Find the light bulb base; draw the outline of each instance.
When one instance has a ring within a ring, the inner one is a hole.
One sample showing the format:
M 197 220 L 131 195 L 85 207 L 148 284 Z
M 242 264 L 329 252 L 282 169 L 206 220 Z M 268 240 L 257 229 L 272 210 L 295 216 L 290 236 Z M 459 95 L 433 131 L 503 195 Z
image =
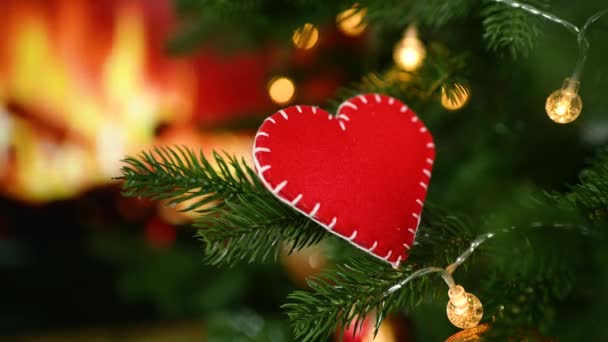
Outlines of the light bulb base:
M 447 317 L 453 325 L 462 329 L 468 329 L 477 326 L 483 316 L 483 308 L 482 304 L 478 298 L 472 294 L 465 292 L 464 288 L 459 285 L 451 286 L 448 292 L 448 295 L 450 299 L 446 307 Z

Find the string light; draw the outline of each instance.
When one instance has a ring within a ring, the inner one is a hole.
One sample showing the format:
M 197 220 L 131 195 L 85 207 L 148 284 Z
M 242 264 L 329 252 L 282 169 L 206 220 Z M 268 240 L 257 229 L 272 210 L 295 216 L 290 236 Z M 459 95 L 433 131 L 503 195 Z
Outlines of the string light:
M 274 103 L 282 105 L 290 102 L 294 97 L 296 88 L 294 82 L 290 79 L 286 77 L 281 76 L 272 79 L 269 83 L 268 88 L 268 92 L 271 99 Z
M 410 25 L 405 31 L 403 37 L 395 46 L 393 52 L 393 58 L 398 67 L 407 71 L 415 71 L 421 66 L 423 61 L 426 56 L 426 49 L 423 43 L 419 40 L 416 27 L 414 25 Z
M 580 115 L 582 108 L 582 101 L 577 92 L 580 85 L 580 82 L 566 78 L 561 89 L 559 89 L 550 94 L 546 101 L 545 109 L 549 117 L 555 122 L 565 124 L 573 121 Z
M 455 84 L 456 92 L 451 99 L 447 94 L 445 87 L 442 87 L 441 92 L 442 93 L 441 98 L 441 103 L 444 108 L 448 110 L 453 110 L 451 111 L 457 110 L 463 107 L 468 101 L 470 96 L 470 92 L 469 88 L 463 85 L 459 84 Z
M 589 42 L 586 37 L 585 34 L 590 25 L 604 15 L 608 13 L 608 8 L 596 13 L 589 17 L 585 23 L 581 28 L 551 13 L 544 11 L 532 6 L 511 0 L 492 0 L 525 11 L 561 25 L 572 33 L 576 35 L 579 48 L 579 56 L 572 75 L 570 78 L 566 78 L 562 87 L 550 94 L 546 101 L 545 108 L 548 115 L 554 122 L 565 124 L 573 121 L 580 115 L 582 108 L 582 100 L 577 93 L 580 86 L 580 76 L 584 68 L 587 57 L 587 53 L 589 46 Z
M 353 37 L 361 35 L 365 30 L 367 26 L 366 22 L 364 20 L 367 10 L 366 8 L 360 8 L 355 4 L 354 6 L 338 14 L 336 18 L 336 22 L 339 28 L 345 35 Z
M 306 50 L 313 48 L 317 43 L 319 39 L 319 31 L 312 23 L 307 23 L 293 32 L 292 41 L 296 47 L 301 49 Z
M 483 315 L 483 307 L 481 301 L 474 295 L 466 292 L 463 287 L 455 283 L 452 275 L 457 268 L 466 261 L 466 260 L 475 250 L 478 247 L 488 239 L 493 237 L 494 233 L 487 233 L 476 238 L 470 245 L 468 249 L 455 259 L 456 260 L 445 268 L 433 267 L 427 267 L 416 271 L 387 290 L 384 294 L 384 298 L 399 290 L 412 280 L 421 276 L 432 273 L 440 273 L 449 288 L 448 295 L 450 299 L 447 305 L 446 309 L 448 320 L 457 327 L 464 329 L 472 328 L 478 325 Z
M 468 329 L 477 326 L 483 315 L 483 307 L 479 299 L 472 294 L 466 292 L 462 286 L 457 285 L 450 288 L 448 292 L 449 300 L 446 310 L 449 321 L 454 325 L 462 329 Z

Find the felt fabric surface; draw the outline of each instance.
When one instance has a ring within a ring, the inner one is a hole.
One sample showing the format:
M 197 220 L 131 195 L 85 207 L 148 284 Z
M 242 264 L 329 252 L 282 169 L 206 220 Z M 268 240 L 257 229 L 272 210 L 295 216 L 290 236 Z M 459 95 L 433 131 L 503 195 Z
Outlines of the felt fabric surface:
M 257 173 L 267 188 L 280 199 L 329 230 L 363 250 L 397 267 L 407 256 L 407 252 L 413 244 L 428 186 L 435 155 L 435 148 L 431 134 L 414 112 L 397 99 L 379 94 L 362 94 L 354 97 L 340 105 L 336 117 L 317 107 L 300 105 L 281 110 L 266 119 L 259 129 L 254 142 L 253 155 Z

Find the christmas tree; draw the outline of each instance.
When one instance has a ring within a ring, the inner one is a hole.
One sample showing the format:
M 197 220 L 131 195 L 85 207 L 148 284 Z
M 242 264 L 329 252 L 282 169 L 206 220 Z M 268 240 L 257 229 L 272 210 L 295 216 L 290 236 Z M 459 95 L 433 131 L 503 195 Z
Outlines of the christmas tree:
M 281 196 L 286 183 L 271 184 L 257 154 L 272 149 L 258 144 L 253 154 L 258 166 L 217 150 L 213 156 L 178 146 L 160 147 L 126 158 L 122 176 L 124 195 L 168 201 L 168 205 L 186 204 L 182 211 L 193 212 L 205 263 L 220 267 L 259 267 L 260 263 L 278 260 L 284 252 L 293 253 L 315 246 L 322 248 L 329 265 L 320 273 L 308 279 L 308 289 L 297 290 L 284 299 L 283 307 L 294 341 L 323 341 L 336 336 L 345 340 L 364 334 L 382 336 L 387 323 L 395 327 L 415 326 L 403 340 L 429 340 L 480 338 L 487 340 L 608 340 L 602 312 L 607 282 L 605 267 L 608 256 L 604 245 L 608 192 L 608 155 L 603 146 L 608 138 L 602 107 L 608 104 L 602 94 L 608 85 L 602 53 L 607 52 L 601 19 L 608 11 L 602 1 L 562 2 L 493 0 L 417 1 L 326 1 L 298 0 L 281 2 L 258 0 L 230 1 L 180 1 L 175 6 L 183 21 L 182 29 L 168 45 L 172 52 L 187 54 L 202 45 L 215 44 L 231 50 L 278 41 L 303 54 L 314 54 L 329 27 L 337 26 L 346 36 L 356 36 L 366 53 L 353 58 L 348 50 L 335 53 L 339 61 L 357 70 L 361 81 L 346 84 L 325 103 L 303 103 L 295 97 L 297 86 L 311 71 L 291 65 L 277 67 L 279 76 L 270 82 L 269 92 L 285 120 L 298 112 L 325 110 L 347 127 L 353 116 L 346 112 L 375 102 L 399 105 L 432 136 L 432 179 L 423 185 L 426 199 L 422 213 L 412 213 L 417 221 L 402 252 L 377 255 L 376 244 L 364 251 L 353 247 L 357 234 L 330 234 L 341 222 L 319 219 L 319 205 L 309 208 L 306 216 L 297 205 L 302 198 Z M 251 323 L 260 319 L 256 313 L 226 317 L 216 322 L 219 338 L 264 341 L 289 340 L 283 329 Z M 340 195 L 363 196 L 368 193 L 395 193 L 395 188 L 365 189 L 378 183 L 365 176 Z M 375 177 L 397 183 L 407 182 L 412 175 L 393 172 L 399 164 L 374 165 Z M 405 129 L 386 127 L 381 131 L 368 127 L 380 144 L 402 134 L 409 139 Z M 301 169 L 310 169 L 303 152 L 295 148 L 293 176 Z M 334 166 L 336 179 L 346 171 L 339 166 L 341 153 L 333 153 L 321 161 Z M 389 161 L 417 151 L 383 147 Z M 366 214 L 380 221 L 389 213 L 380 208 Z M 374 120 L 389 120 L 392 114 L 380 113 Z M 328 194 L 339 185 L 325 182 Z M 262 119 L 249 124 L 256 129 L 264 123 Z M 395 194 L 400 198 L 410 196 L 406 191 Z M 269 284 L 282 279 L 260 280 Z
M 348 33 L 359 34 L 365 24 L 374 43 L 374 69 L 359 82 L 346 87 L 328 104 L 315 104 L 340 118 L 347 106 L 355 108 L 382 98 L 378 95 L 353 96 L 363 93 L 388 94 L 412 107 L 432 132 L 437 153 L 427 199 L 415 239 L 404 261 L 374 258 L 376 243 L 364 253 L 347 243 L 348 235 L 327 233 L 335 228 L 336 218 L 326 223 L 318 214 L 319 202 L 308 216 L 297 204 L 301 198 L 283 192 L 288 180 L 277 185 L 263 176 L 269 168 L 258 154 L 273 153 L 289 140 L 283 139 L 268 147 L 256 140 L 256 167 L 219 152 L 210 159 L 179 147 L 160 148 L 127 160 L 123 173 L 125 195 L 167 199 L 176 204 L 196 198 L 185 210 L 199 212 L 196 224 L 207 263 L 224 267 L 276 259 L 286 245 L 290 253 L 322 243 L 332 264 L 319 275 L 308 279 L 309 290 L 291 293 L 284 304 L 296 341 L 321 341 L 349 327 L 356 332 L 364 328 L 367 317 L 373 316 L 377 334 L 385 318 L 405 312 L 421 330 L 446 330 L 445 305 L 451 322 L 466 330 L 458 335 L 483 336 L 484 340 L 602 340 L 608 338 L 600 320 L 603 303 L 604 229 L 608 156 L 602 146 L 606 140 L 601 117 L 602 95 L 601 26 L 595 22 L 608 12 L 599 1 L 563 3 L 464 0 L 458 1 L 362 1 L 356 4 L 345 2 L 294 1 L 278 4 L 268 1 L 234 1 L 180 2 L 180 8 L 192 24 L 174 45 L 203 41 L 220 25 L 230 43 L 243 39 L 254 41 L 273 35 L 285 41 L 292 31 L 294 46 L 303 50 L 313 47 L 319 37 L 318 28 L 334 20 Z M 310 154 L 293 147 L 295 163 L 286 173 L 297 178 L 304 168 L 312 179 L 318 176 L 304 166 Z M 398 165 L 388 163 L 373 175 L 361 173 L 363 186 L 375 186 L 372 177 L 413 177 L 389 172 Z M 385 136 L 401 134 L 388 129 L 381 131 L 372 126 L 368 129 L 381 141 L 393 141 Z M 378 223 L 390 210 L 390 204 L 373 208 Z M 414 150 L 392 149 L 393 145 L 384 147 L 392 154 L 418 153 Z M 336 166 L 335 182 L 324 186 L 340 188 L 340 167 Z M 285 120 L 297 114 L 293 107 L 280 112 Z M 322 162 L 334 165 L 331 157 L 342 158 L 339 153 L 324 155 Z M 436 340 L 439 336 L 424 332 L 422 340 Z M 257 132 L 270 140 L 266 124 Z M 476 296 L 464 295 L 454 280 Z M 268 118 L 274 126 L 281 118 L 277 115 Z M 294 128 L 290 134 L 303 134 L 304 128 Z M 448 284 L 450 299 L 441 279 L 440 274 Z M 387 192 L 397 191 L 398 186 L 380 189 Z M 364 196 L 368 191 L 341 195 Z M 390 120 L 386 112 L 376 120 Z M 362 190 L 352 183 L 352 193 Z M 357 240 L 355 230 L 349 242 Z

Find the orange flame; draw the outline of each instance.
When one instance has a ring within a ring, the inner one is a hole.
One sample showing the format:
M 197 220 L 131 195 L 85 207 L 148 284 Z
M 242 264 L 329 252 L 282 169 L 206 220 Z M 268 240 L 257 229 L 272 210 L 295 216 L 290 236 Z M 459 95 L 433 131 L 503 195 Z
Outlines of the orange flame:
M 59 0 L 55 1 L 3 0 L 0 4 L 0 21 L 3 27 L 0 37 L 0 182 L 3 192 L 28 201 L 42 201 L 70 197 L 94 185 L 104 183 L 118 172 L 118 161 L 127 154 L 138 150 L 153 141 L 155 128 L 161 123 L 184 122 L 191 117 L 195 86 L 192 65 L 184 61 L 169 60 L 163 56 L 161 43 L 170 25 L 167 8 L 154 8 L 158 3 L 142 0 L 118 1 Z

